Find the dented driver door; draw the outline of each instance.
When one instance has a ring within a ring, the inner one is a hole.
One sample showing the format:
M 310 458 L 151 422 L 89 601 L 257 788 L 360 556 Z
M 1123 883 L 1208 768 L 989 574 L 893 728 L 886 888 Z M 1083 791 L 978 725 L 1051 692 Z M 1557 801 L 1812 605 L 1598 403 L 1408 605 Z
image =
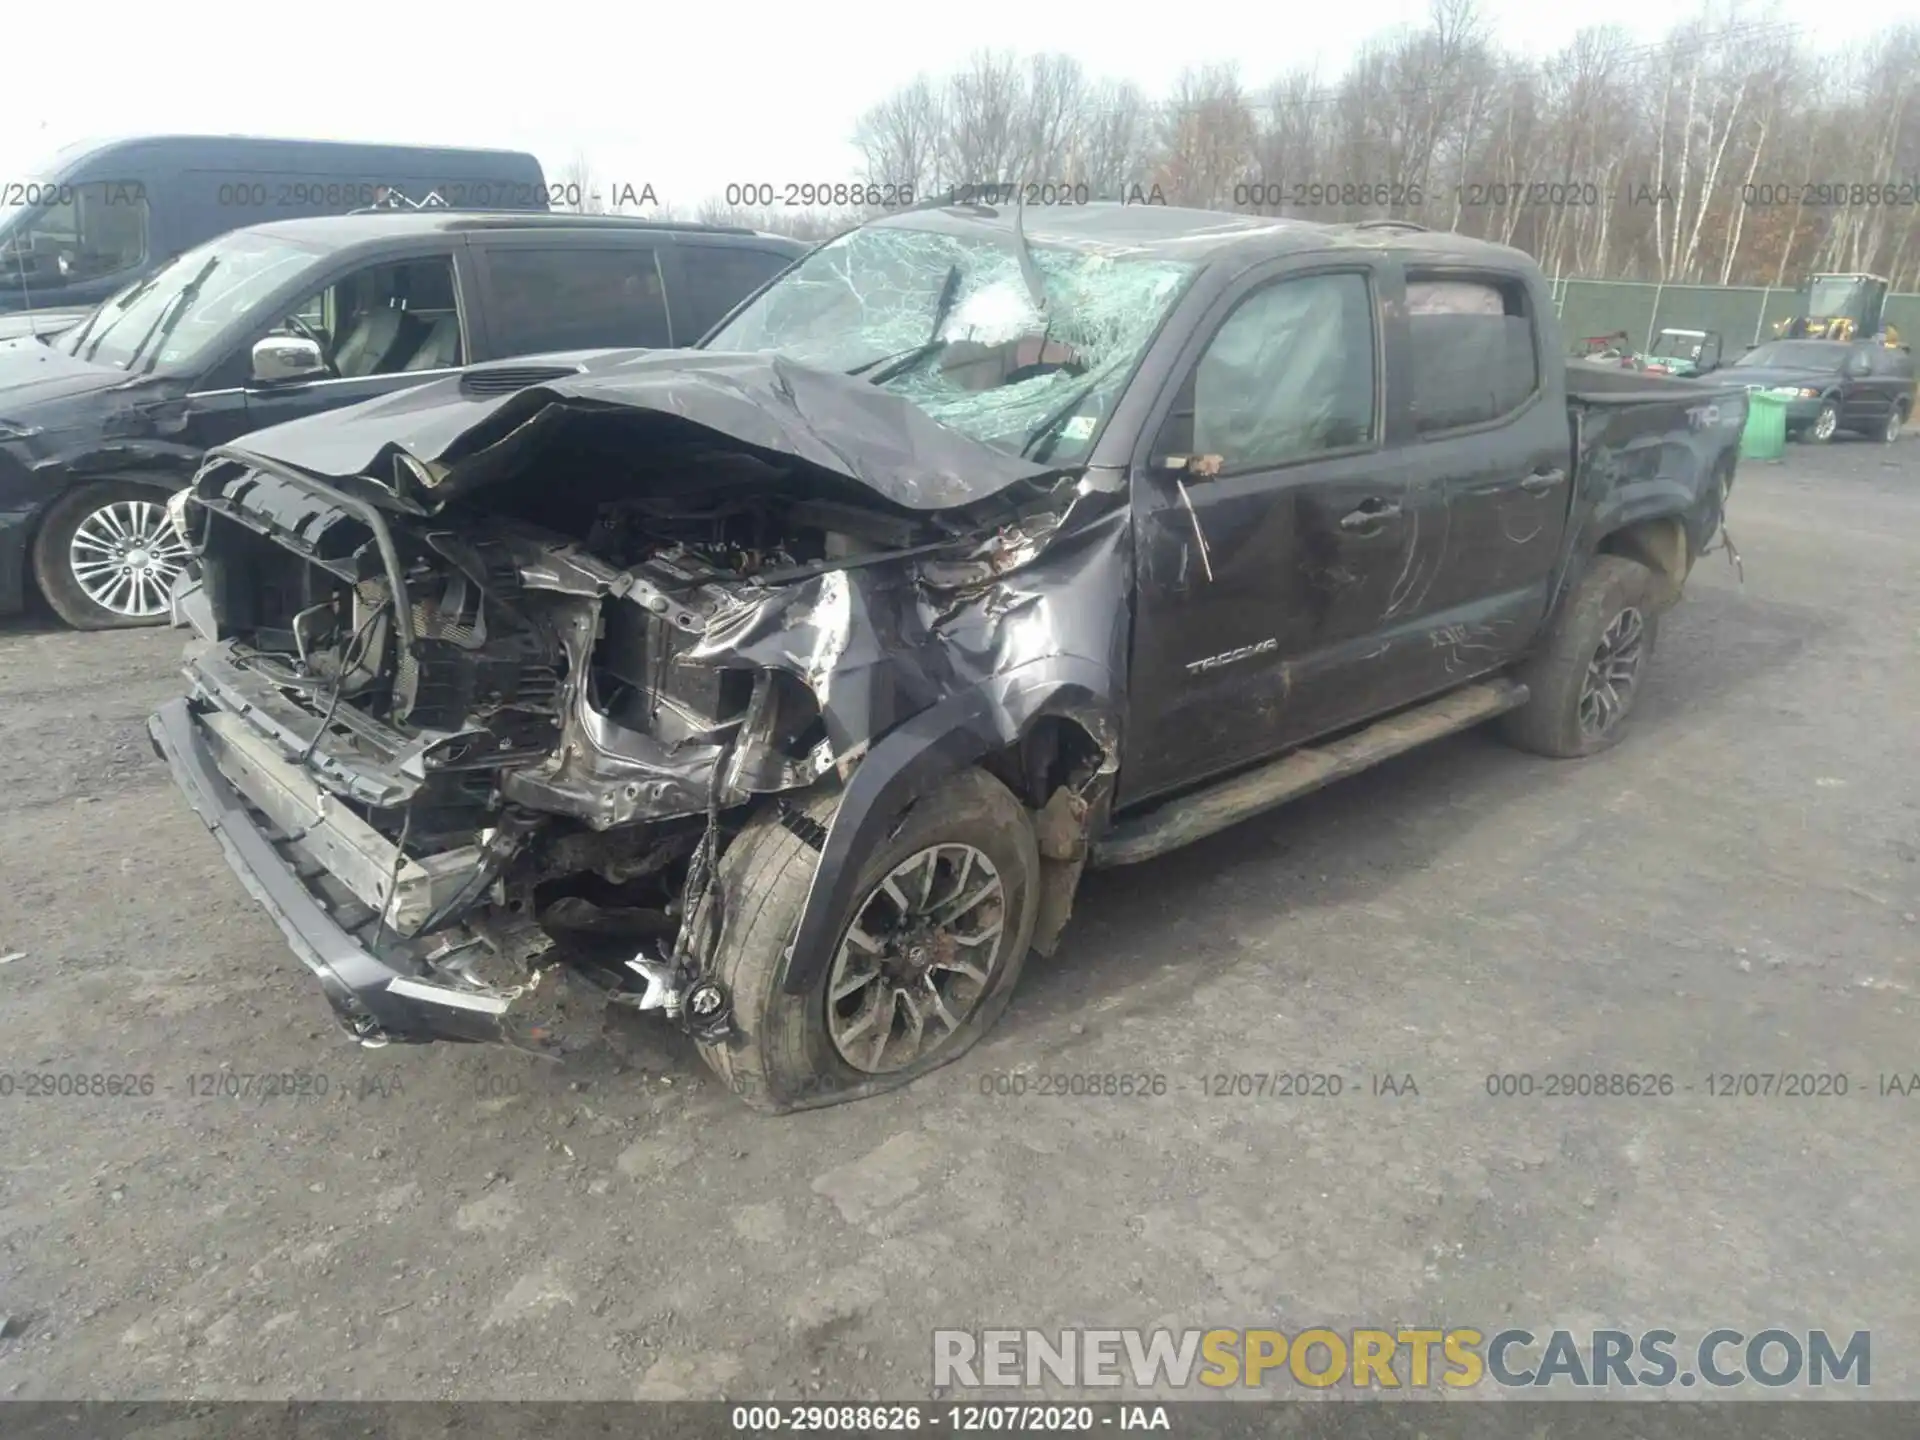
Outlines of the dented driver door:
M 1339 267 L 1301 271 L 1283 262 L 1258 269 L 1222 296 L 1193 335 L 1134 467 L 1133 502 L 1137 571 L 1128 726 L 1119 802 L 1133 804 L 1306 740 L 1370 703 L 1373 687 L 1355 684 L 1353 662 L 1380 623 L 1410 535 L 1407 481 L 1383 455 L 1381 312 L 1384 268 L 1362 257 Z

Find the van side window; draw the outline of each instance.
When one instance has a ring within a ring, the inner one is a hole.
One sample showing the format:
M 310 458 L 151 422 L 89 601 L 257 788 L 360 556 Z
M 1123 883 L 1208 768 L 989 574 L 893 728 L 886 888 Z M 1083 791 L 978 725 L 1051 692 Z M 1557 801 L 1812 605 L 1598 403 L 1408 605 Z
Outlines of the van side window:
M 23 277 L 30 290 L 35 285 L 52 288 L 133 273 L 148 261 L 149 209 L 143 187 L 136 182 L 96 182 L 45 186 L 56 198 L 11 239 L 0 261 L 0 269 L 11 278 Z
M 1245 298 L 1216 331 L 1192 374 L 1191 452 L 1222 457 L 1225 472 L 1290 463 L 1369 443 L 1375 436 L 1375 365 L 1373 309 L 1367 277 L 1357 273 L 1333 273 L 1286 279 L 1267 285 Z
M 1409 275 L 1407 287 L 1411 401 L 1416 434 L 1427 435 L 1495 421 L 1515 411 L 1540 389 L 1540 372 L 1525 292 L 1517 283 L 1476 280 L 1422 279 Z
M 682 290 L 671 298 L 675 332 L 682 343 L 691 344 L 711 330 L 738 303 L 792 263 L 789 257 L 778 253 L 733 246 L 704 245 L 683 240 L 677 243 L 681 258 Z
M 317 340 L 333 376 L 346 378 L 454 368 L 465 362 L 466 347 L 460 319 L 451 256 L 438 256 L 372 265 L 341 278 L 295 307 L 274 332 Z
M 667 347 L 673 342 L 660 274 L 652 248 L 621 247 L 617 248 L 496 246 L 485 250 L 491 304 L 488 317 L 494 348 L 503 356 L 606 347 Z

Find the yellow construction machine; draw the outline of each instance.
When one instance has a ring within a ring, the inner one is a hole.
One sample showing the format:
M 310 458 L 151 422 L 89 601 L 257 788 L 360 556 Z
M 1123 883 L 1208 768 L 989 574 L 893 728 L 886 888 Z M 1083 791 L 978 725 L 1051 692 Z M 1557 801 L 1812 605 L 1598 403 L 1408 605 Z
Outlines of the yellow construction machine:
M 1775 325 L 1774 332 L 1778 338 L 1847 340 L 1879 338 L 1890 347 L 1899 347 L 1898 333 L 1884 323 L 1884 311 L 1890 283 L 1884 278 L 1865 274 L 1815 274 L 1803 290 L 1798 312 Z

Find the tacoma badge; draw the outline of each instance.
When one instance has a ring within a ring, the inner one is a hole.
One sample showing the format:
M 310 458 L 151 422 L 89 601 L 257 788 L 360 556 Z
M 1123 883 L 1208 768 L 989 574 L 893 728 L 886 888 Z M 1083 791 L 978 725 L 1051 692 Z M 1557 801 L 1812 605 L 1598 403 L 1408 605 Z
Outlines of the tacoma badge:
M 1254 644 L 1244 646 L 1187 664 L 1185 668 L 1191 673 L 1203 673 L 1252 656 L 1271 652 L 1277 648 L 1277 637 L 1271 637 Z

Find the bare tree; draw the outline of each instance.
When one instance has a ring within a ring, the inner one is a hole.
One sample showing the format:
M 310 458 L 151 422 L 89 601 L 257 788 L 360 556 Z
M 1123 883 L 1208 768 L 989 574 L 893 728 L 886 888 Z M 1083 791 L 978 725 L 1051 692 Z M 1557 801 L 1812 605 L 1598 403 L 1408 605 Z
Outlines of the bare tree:
M 1155 139 L 1153 113 L 1144 93 L 1131 82 L 1107 82 L 1093 88 L 1083 120 L 1076 169 L 1095 195 L 1118 197 L 1150 177 Z
M 564 173 L 559 201 L 554 208 L 580 214 L 605 214 L 609 210 L 604 193 L 593 166 L 584 151 L 576 150 Z
M 1256 108 L 1256 128 L 1253 138 L 1247 197 L 1253 209 L 1276 214 L 1285 213 L 1294 185 L 1315 183 L 1315 178 L 1328 174 L 1324 94 L 1318 89 L 1312 71 L 1297 70 L 1272 83 Z
M 947 118 L 940 164 L 947 184 L 993 183 L 1017 178 L 1021 121 L 1025 105 L 1025 83 L 1017 60 L 1011 53 L 980 51 L 949 83 L 942 110 Z
M 941 165 L 946 125 L 940 99 L 924 74 L 867 111 L 856 124 L 853 142 L 863 157 L 863 180 L 874 185 L 914 187 L 916 194 L 931 194 L 942 181 Z
M 1089 97 L 1088 85 L 1078 61 L 1063 55 L 1037 55 L 1030 61 L 1018 123 L 1016 176 L 1032 182 L 1080 182 L 1086 178 L 1081 173 L 1081 134 Z
M 1554 274 L 1772 285 L 1809 268 L 1865 269 L 1920 285 L 1920 235 L 1913 186 L 1920 175 L 1920 24 L 1903 24 L 1856 52 L 1825 57 L 1785 22 L 1743 19 L 1722 0 L 1684 16 L 1658 41 L 1638 44 L 1616 27 L 1586 28 L 1560 53 L 1537 60 L 1501 52 L 1473 0 L 1433 0 L 1424 23 L 1371 38 L 1327 85 L 1306 73 L 1285 74 L 1251 96 L 1230 64 L 1188 70 L 1157 103 L 1134 86 L 1090 78 L 1070 57 L 982 51 L 946 80 L 919 78 L 863 115 L 854 136 L 870 180 L 912 181 L 928 194 L 939 184 L 1020 179 L 1082 181 L 1105 197 L 1152 185 L 1171 203 L 1304 214 L 1328 221 L 1388 210 L 1526 248 Z
M 1249 103 L 1234 66 L 1211 66 L 1182 73 L 1160 127 L 1160 162 L 1156 178 L 1174 203 L 1221 208 L 1234 203 L 1233 188 L 1248 175 L 1256 129 Z

